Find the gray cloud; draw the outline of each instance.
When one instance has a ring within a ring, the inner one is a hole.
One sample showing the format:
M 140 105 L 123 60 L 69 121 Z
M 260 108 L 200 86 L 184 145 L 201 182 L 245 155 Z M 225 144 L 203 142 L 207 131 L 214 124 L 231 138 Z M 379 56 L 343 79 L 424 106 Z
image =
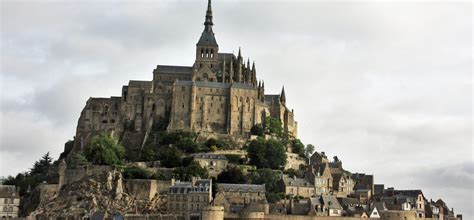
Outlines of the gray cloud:
M 256 61 L 258 76 L 265 80 L 266 92 L 278 93 L 284 83 L 289 106 L 295 109 L 301 139 L 316 146 L 317 150 L 340 156 L 347 169 L 375 174 L 376 181 L 400 188 L 422 188 L 428 197 L 440 197 L 467 216 L 474 216 L 469 205 L 472 201 L 472 8 L 469 2 L 444 3 L 376 2 L 348 2 L 218 1 L 213 3 L 216 35 L 222 52 L 236 52 L 241 45 L 243 54 Z M 26 169 L 47 150 L 58 156 L 65 141 L 73 137 L 80 112 L 88 97 L 120 95 L 121 86 L 131 79 L 150 80 L 152 71 L 156 64 L 192 65 L 194 57 L 194 47 L 202 28 L 205 4 L 201 2 L 107 1 L 61 1 L 43 2 L 3 1 L 1 9 L 1 54 L 0 175 L 9 175 Z

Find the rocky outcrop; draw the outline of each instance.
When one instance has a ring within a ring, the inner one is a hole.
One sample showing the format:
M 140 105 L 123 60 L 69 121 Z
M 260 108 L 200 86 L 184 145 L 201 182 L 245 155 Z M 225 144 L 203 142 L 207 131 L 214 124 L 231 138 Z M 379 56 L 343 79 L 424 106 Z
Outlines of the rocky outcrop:
M 166 208 L 166 196 L 157 194 L 149 200 L 138 199 L 128 193 L 124 185 L 121 173 L 117 171 L 111 171 L 111 172 L 99 175 L 88 176 L 80 180 L 64 186 L 54 197 L 39 205 L 37 209 L 30 216 L 59 217 L 77 217 L 90 216 L 96 212 L 105 212 L 109 217 L 116 213 L 125 214 L 131 214 L 138 213 L 142 214 L 151 213 L 164 213 Z

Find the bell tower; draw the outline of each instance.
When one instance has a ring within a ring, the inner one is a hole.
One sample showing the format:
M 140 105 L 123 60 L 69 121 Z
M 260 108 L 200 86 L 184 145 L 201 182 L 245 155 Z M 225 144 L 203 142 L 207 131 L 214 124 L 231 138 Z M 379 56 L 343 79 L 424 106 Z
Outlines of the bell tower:
M 204 25 L 205 27 L 203 31 L 199 40 L 196 45 L 196 57 L 195 66 L 198 70 L 198 72 L 204 71 L 207 73 L 199 74 L 203 76 L 193 76 L 194 80 L 204 80 L 215 81 L 215 73 L 217 69 L 218 63 L 218 45 L 213 32 L 212 28 L 213 24 L 213 17 L 212 13 L 211 0 L 208 0 L 208 5 L 206 13 Z

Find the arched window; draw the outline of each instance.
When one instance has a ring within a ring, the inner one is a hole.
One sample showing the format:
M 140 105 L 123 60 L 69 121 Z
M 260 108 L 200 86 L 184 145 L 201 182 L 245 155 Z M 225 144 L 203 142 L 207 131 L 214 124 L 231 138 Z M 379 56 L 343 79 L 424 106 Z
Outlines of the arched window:
M 204 55 L 204 49 L 201 49 L 201 56 L 203 59 Z

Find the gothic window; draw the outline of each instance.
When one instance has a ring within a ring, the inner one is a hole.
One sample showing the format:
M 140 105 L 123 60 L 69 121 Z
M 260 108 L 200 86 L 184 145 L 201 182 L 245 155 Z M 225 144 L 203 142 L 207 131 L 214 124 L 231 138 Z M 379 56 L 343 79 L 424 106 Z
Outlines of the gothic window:
M 209 56 L 209 50 L 207 49 L 205 50 L 206 56 L 207 59 Z
M 152 111 L 155 111 L 155 104 L 153 104 L 152 107 Z
M 201 56 L 203 59 L 204 55 L 204 49 L 201 49 Z

